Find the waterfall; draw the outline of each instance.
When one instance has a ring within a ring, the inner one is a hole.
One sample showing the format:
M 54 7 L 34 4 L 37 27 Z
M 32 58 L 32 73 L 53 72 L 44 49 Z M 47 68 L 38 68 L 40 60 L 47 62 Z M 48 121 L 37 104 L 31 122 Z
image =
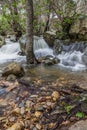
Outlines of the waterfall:
M 18 42 L 12 43 L 14 42 L 12 42 L 8 39 L 6 39 L 6 45 L 3 45 L 0 49 L 0 63 L 3 63 L 13 61 L 17 61 L 19 62 L 25 59 L 23 58 L 25 57 L 18 55 L 19 50 L 20 52 L 20 46 Z
M 74 71 L 83 70 L 85 70 L 87 65 L 87 48 L 85 44 L 81 43 L 82 44 L 78 43 L 74 43 L 69 45 L 64 45 L 64 44 L 60 42 L 60 44 L 57 43 L 58 47 L 61 46 L 62 50 L 60 54 L 56 54 L 56 56 L 59 60 L 60 58 L 60 62 L 57 66 L 62 68 Z M 26 58 L 25 56 L 21 56 L 18 54 L 21 50 L 20 51 L 20 46 L 18 42 L 12 43 L 14 42 L 12 42 L 8 39 L 6 39 L 6 45 L 3 45 L 0 49 L 0 64 L 7 62 L 15 61 L 20 62 L 25 62 Z M 44 58 L 46 56 L 50 55 L 54 57 L 55 57 L 53 53 L 53 49 L 49 48 L 49 47 L 43 38 L 44 37 L 40 37 L 34 36 L 34 40 L 33 49 L 35 56 L 37 59 L 40 58 Z
M 40 37 L 34 36 L 34 44 L 33 48 L 35 56 L 37 59 L 41 57 L 44 57 L 48 55 L 52 55 L 53 57 L 53 50 L 50 48 L 49 47 L 43 38 L 44 37 Z

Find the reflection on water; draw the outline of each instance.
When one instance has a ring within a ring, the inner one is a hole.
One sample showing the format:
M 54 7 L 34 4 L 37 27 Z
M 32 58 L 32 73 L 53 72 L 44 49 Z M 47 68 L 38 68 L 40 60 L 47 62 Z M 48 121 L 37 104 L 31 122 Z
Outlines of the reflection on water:
M 40 65 L 39 66 L 29 69 L 25 70 L 27 71 L 27 75 L 29 76 L 33 76 L 34 77 L 43 79 L 47 81 L 56 81 L 54 80 L 58 79 L 62 77 L 67 81 L 71 81 L 72 79 L 73 83 L 77 83 L 83 87 L 87 87 L 87 72 L 86 71 L 80 72 L 75 72 L 64 70 L 57 67 L 59 66 L 50 66 L 52 67 L 48 66 Z

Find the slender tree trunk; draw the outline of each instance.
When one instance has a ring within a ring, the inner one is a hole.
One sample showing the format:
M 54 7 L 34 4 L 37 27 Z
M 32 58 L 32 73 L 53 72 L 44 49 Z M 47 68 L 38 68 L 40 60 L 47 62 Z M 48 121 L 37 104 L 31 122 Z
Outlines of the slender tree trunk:
M 33 0 L 26 0 L 26 5 L 27 19 L 27 25 L 26 32 L 27 36 L 26 45 L 26 54 L 27 64 L 29 65 L 30 64 L 34 64 L 34 59 L 33 46 Z
M 19 16 L 17 7 L 16 2 L 16 0 L 7 0 L 5 1 L 9 4 L 8 5 L 12 19 L 12 21 L 10 21 L 10 24 L 15 34 L 16 38 L 16 40 L 20 40 L 19 39 L 22 35 L 22 30 L 21 26 L 19 22 Z M 14 5 L 15 3 L 15 7 Z

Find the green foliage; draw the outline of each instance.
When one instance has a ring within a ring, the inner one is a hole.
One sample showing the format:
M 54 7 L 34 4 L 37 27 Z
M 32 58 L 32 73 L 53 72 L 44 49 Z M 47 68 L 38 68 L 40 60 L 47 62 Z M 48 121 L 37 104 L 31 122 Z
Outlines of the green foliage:
M 74 107 L 71 105 L 67 105 L 66 107 L 65 105 L 65 109 L 68 115 L 69 113 L 70 115 L 70 110 Z
M 76 115 L 76 117 L 80 118 L 84 118 L 84 116 L 85 116 L 83 112 L 77 112 Z

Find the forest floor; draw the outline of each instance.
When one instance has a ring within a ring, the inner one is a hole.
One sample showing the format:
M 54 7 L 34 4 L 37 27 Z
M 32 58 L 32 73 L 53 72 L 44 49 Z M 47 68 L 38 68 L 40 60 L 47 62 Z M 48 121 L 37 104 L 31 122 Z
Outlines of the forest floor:
M 0 130 L 77 130 L 77 128 L 75 129 L 71 126 L 75 123 L 80 121 L 81 120 L 86 122 L 87 124 L 87 90 L 80 87 L 72 82 L 67 81 L 62 77 L 58 79 L 53 82 L 47 81 L 40 79 L 27 77 L 27 78 L 18 79 L 15 81 L 6 81 L 3 77 L 0 81 L 0 126 Z

